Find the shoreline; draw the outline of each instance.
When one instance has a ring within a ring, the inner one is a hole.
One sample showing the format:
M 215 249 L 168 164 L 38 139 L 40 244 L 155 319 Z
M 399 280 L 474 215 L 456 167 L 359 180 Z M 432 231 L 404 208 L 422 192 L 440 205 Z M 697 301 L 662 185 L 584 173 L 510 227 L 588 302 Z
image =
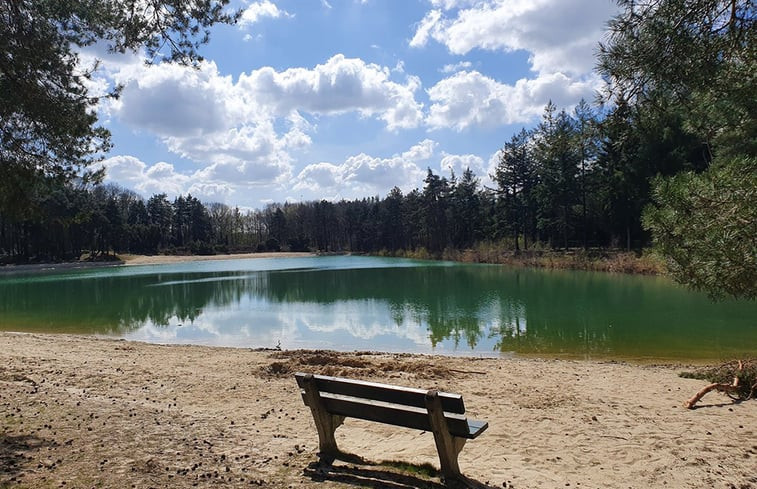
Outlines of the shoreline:
M 301 371 L 463 394 L 469 417 L 489 422 L 489 429 L 464 447 L 459 459 L 462 472 L 483 487 L 530 488 L 579 487 L 656 487 L 697 488 L 757 487 L 757 400 L 733 404 L 724 394 L 710 393 L 695 410 L 686 410 L 680 405 L 706 383 L 678 377 L 678 367 L 554 359 L 443 357 L 426 355 L 356 352 L 254 350 L 204 346 L 161 345 L 70 335 L 0 333 L 0 487 L 141 487 L 145 486 L 187 488 L 195 486 L 253 487 L 354 488 L 355 484 L 391 488 L 400 480 L 413 487 L 440 487 L 439 478 L 381 463 L 387 460 L 399 461 L 407 467 L 439 466 L 432 434 L 350 419 L 336 431 L 339 447 L 374 464 L 365 466 L 337 462 L 332 472 L 313 469 L 319 443 L 310 410 L 303 404 L 292 374 Z
M 664 266 L 659 259 L 647 257 L 637 257 L 634 253 L 610 250 L 601 250 L 597 253 L 586 254 L 583 250 L 569 252 L 541 251 L 536 252 L 524 251 L 517 253 L 495 249 L 457 251 L 433 258 L 428 253 L 406 252 L 386 255 L 379 253 L 367 256 L 403 258 L 439 261 L 450 261 L 463 264 L 472 263 L 498 265 L 521 268 L 553 269 L 615 273 L 634 275 L 666 275 Z M 336 254 L 351 254 L 347 253 L 288 252 L 251 252 L 247 253 L 207 255 L 147 255 L 125 254 L 117 255 L 113 261 L 87 261 L 10 265 L 0 265 L 0 276 L 29 273 L 53 273 L 59 270 L 69 270 L 119 266 L 153 265 L 222 260 L 244 259 L 312 257 Z
M 153 341 L 94 332 L 60 331 L 43 329 L 15 329 L 11 326 L 0 330 L 0 335 L 38 335 L 54 337 L 74 337 L 85 339 L 108 341 L 121 341 L 159 347 L 189 347 L 227 349 L 233 351 L 262 351 L 267 352 L 298 351 L 320 351 L 338 355 L 364 354 L 369 355 L 390 355 L 428 357 L 440 359 L 481 360 L 583 362 L 605 364 L 623 364 L 642 367 L 663 367 L 675 369 L 692 369 L 720 365 L 727 361 L 748 357 L 744 355 L 687 357 L 677 356 L 651 356 L 612 354 L 600 355 L 588 355 L 584 353 L 553 352 L 481 351 L 468 350 L 464 351 L 451 350 L 434 351 L 347 349 L 342 350 L 327 346 L 310 347 L 306 346 L 291 348 L 267 345 L 247 345 L 217 344 L 198 342 L 185 342 Z
M 113 261 L 80 261 L 49 263 L 15 264 L 4 265 L 0 266 L 0 276 L 31 273 L 53 273 L 63 270 L 72 270 L 126 266 L 151 265 L 205 261 L 244 259 L 275 258 L 310 257 L 317 256 L 317 254 L 308 252 L 264 252 L 258 253 L 223 254 L 213 255 L 140 255 L 126 254 L 118 255 Z
M 150 265 L 206 261 L 245 259 L 286 258 L 314 257 L 319 255 L 309 252 L 256 252 L 254 253 L 224 254 L 210 255 L 135 255 L 127 254 L 119 255 L 125 266 Z

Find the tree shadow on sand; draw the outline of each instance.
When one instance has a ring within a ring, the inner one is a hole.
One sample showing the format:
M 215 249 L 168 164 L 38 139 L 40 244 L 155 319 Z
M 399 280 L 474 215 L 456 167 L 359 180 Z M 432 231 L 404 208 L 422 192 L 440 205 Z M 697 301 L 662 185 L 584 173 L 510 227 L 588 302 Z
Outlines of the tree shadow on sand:
M 325 460 L 321 460 L 310 463 L 304 471 L 304 475 L 318 482 L 330 481 L 360 487 L 367 487 L 379 489 L 409 489 L 413 488 L 442 489 L 457 488 L 494 489 L 494 487 L 463 476 L 459 479 L 446 481 L 441 478 L 441 474 L 438 470 L 427 464 L 420 465 L 394 461 L 372 462 L 352 454 L 342 453 L 337 459 L 350 465 L 336 465 Z
M 4 434 L 0 434 L 0 487 L 10 487 L 20 482 L 19 477 L 25 468 L 25 464 L 29 459 L 29 453 L 37 451 L 52 444 L 49 440 L 30 435 L 21 435 L 15 436 Z
M 705 409 L 717 408 L 730 407 L 735 406 L 740 404 L 745 401 L 741 399 L 735 399 L 731 398 L 729 401 L 717 402 L 706 404 L 698 404 L 688 409 L 694 410 Z

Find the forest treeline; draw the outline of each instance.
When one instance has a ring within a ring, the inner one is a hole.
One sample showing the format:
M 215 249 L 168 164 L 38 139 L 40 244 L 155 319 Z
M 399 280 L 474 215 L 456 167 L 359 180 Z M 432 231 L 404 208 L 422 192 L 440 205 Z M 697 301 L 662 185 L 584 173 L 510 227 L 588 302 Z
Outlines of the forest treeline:
M 99 96 L 89 91 L 98 63 L 82 69 L 78 52 L 98 42 L 114 53 L 145 53 L 147 61 L 197 67 L 202 59 L 200 48 L 209 41 L 212 26 L 237 23 L 242 11 L 228 10 L 230 0 L 152 0 L 153 9 L 139 8 L 140 0 L 60 0 L 53 2 L 18 0 L 0 3 L 0 261 L 58 260 L 77 257 L 86 250 L 96 255 L 119 253 L 206 253 L 278 249 L 398 253 L 402 251 L 431 256 L 490 242 L 516 251 L 529 248 L 605 247 L 638 248 L 653 242 L 675 280 L 716 297 L 757 298 L 757 82 L 757 33 L 754 0 L 615 0 L 619 7 L 596 50 L 596 74 L 602 78 L 597 104 L 580 103 L 569 112 L 548 104 L 539 124 L 506 140 L 489 186 L 469 170 L 460 175 L 439 175 L 429 170 L 422 187 L 404 194 L 395 188 L 386 195 L 356 200 L 273 204 L 262 210 L 243 211 L 220 204 L 204 203 L 189 195 L 169 200 L 164 194 L 143 198 L 127 190 L 101 185 L 105 174 L 98 163 L 113 148 L 110 133 L 97 119 L 101 99 L 118 97 L 121 86 Z
M 169 200 L 164 193 L 147 198 L 115 185 L 88 186 L 75 181 L 59 183 L 53 179 L 37 182 L 30 199 L 33 205 L 14 216 L 0 210 L 0 253 L 17 261 L 73 259 L 87 252 L 97 255 L 121 253 L 181 253 L 204 254 L 250 251 L 342 251 L 397 254 L 411 251 L 439 257 L 445 249 L 462 250 L 481 242 L 493 242 L 515 251 L 531 248 L 606 247 L 639 248 L 649 244 L 649 236 L 641 227 L 641 213 L 650 200 L 650 177 L 690 169 L 699 170 L 708 166 L 707 153 L 698 140 L 687 135 L 675 114 L 651 118 L 621 100 L 608 113 L 582 100 L 571 113 L 547 104 L 540 123 L 532 130 L 523 129 L 503 145 L 497 167 L 491 177 L 493 187 L 482 186 L 480 177 L 469 168 L 460 175 L 440 175 L 429 169 L 422 188 L 406 193 L 395 187 L 386 196 L 352 200 L 270 204 L 264 210 L 244 211 L 219 203 L 204 203 L 189 194 Z

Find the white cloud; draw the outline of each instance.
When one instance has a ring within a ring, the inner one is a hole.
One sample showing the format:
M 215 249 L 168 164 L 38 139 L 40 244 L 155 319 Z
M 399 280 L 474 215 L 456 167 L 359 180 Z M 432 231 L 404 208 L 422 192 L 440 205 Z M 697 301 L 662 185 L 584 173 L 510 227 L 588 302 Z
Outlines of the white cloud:
M 306 166 L 297 177 L 298 183 L 296 183 L 295 188 L 300 189 L 318 190 L 325 189 L 335 189 L 340 185 L 343 180 L 342 173 L 342 167 L 331 163 L 324 162 L 320 162 Z
M 529 63 L 535 77 L 521 79 L 509 86 L 471 69 L 472 63 L 465 61 L 444 66 L 442 73 L 456 73 L 428 89 L 431 105 L 424 121 L 431 129 L 450 128 L 460 131 L 473 126 L 490 127 L 518 123 L 528 124 L 541 114 L 546 103 L 551 100 L 559 107 L 570 107 L 582 98 L 592 100 L 601 80 L 591 73 L 594 63 L 594 50 L 604 31 L 605 23 L 618 10 L 613 0 L 430 0 L 431 8 L 419 23 L 410 45 L 421 48 L 430 38 L 444 45 L 452 54 L 464 55 L 476 49 L 507 52 L 522 51 L 529 53 Z
M 450 128 L 460 131 L 472 126 L 494 127 L 500 125 L 529 122 L 542 113 L 544 105 L 551 99 L 558 107 L 573 105 L 583 97 L 590 101 L 599 81 L 595 78 L 575 81 L 562 74 L 545 75 L 535 79 L 520 79 L 513 85 L 503 84 L 476 71 L 463 71 L 441 81 L 427 91 L 432 102 L 426 122 L 431 129 Z
M 205 202 L 229 202 L 233 196 L 239 197 L 238 193 L 245 187 L 244 182 L 237 182 L 230 178 L 226 181 L 215 179 L 211 171 L 205 169 L 186 173 L 178 172 L 172 164 L 161 161 L 150 166 L 134 156 L 124 155 L 118 155 L 106 159 L 102 163 L 106 170 L 105 182 L 113 182 L 131 189 L 146 197 L 165 192 L 170 199 L 182 195 L 191 194 Z
M 468 61 L 461 61 L 454 64 L 448 64 L 443 67 L 440 71 L 443 73 L 454 73 L 461 70 L 466 70 L 472 67 L 472 63 Z
M 214 62 L 203 62 L 197 70 L 171 64 L 163 64 L 117 73 L 115 78 L 125 84 L 122 96 L 113 106 L 113 112 L 123 121 L 135 128 L 156 134 L 171 152 L 205 166 L 201 177 L 209 183 L 245 182 L 250 183 L 275 182 L 290 174 L 291 166 L 289 149 L 309 145 L 310 139 L 303 131 L 301 122 L 292 117 L 283 133 L 274 130 L 274 121 L 228 76 L 221 76 Z
M 432 6 L 443 9 L 448 10 L 455 8 L 462 8 L 473 5 L 481 1 L 479 0 L 431 0 Z
M 437 145 L 435 141 L 426 139 L 402 153 L 386 158 L 375 157 L 362 153 L 348 157 L 342 164 L 320 162 L 306 166 L 296 177 L 295 189 L 313 192 L 319 195 L 329 195 L 333 198 L 356 198 L 368 195 L 385 195 L 393 186 L 398 186 L 404 191 L 409 191 L 421 185 L 425 172 L 425 162 L 433 156 Z
M 143 195 L 152 195 L 165 192 L 169 197 L 174 197 L 185 192 L 190 176 L 176 172 L 172 164 L 165 162 L 159 162 L 149 166 L 137 158 L 132 156 L 119 155 L 106 159 L 102 163 L 106 170 L 106 182 L 114 182 L 132 189 Z
M 486 173 L 486 169 L 484 166 L 484 160 L 479 156 L 471 154 L 459 155 L 443 153 L 443 154 L 440 164 L 440 171 L 444 174 L 448 174 L 452 171 L 458 178 L 463 174 L 466 169 L 470 168 L 477 177 L 483 177 Z
M 297 111 L 315 114 L 339 114 L 356 111 L 365 117 L 377 117 L 385 122 L 389 130 L 417 127 L 422 119 L 422 105 L 415 100 L 414 93 L 419 87 L 418 78 L 408 77 L 404 85 L 390 80 L 391 69 L 357 59 L 346 58 L 341 54 L 336 54 L 325 63 L 317 65 L 314 69 L 292 68 L 279 72 L 270 67 L 265 67 L 240 76 L 239 87 L 259 103 L 271 108 L 276 115 L 284 115 Z
M 497 167 L 503 154 L 502 148 L 500 148 L 490 155 L 487 166 L 485 176 L 482 180 L 485 185 L 492 187 L 496 186 L 492 178 L 495 174 Z
M 128 79 L 120 99 L 113 105 L 121 120 L 135 127 L 149 130 L 161 136 L 173 136 L 177 137 L 198 136 L 219 131 L 228 128 L 231 122 L 228 116 L 234 102 L 233 87 L 230 77 L 223 77 L 219 75 L 216 65 L 212 62 L 203 62 L 198 70 L 167 63 L 149 67 L 141 67 L 138 73 L 131 73 L 132 67 L 128 71 L 116 75 L 117 80 L 124 78 Z
M 268 0 L 264 0 L 260 2 L 254 2 L 244 9 L 238 23 L 239 26 L 243 28 L 258 22 L 262 19 L 267 17 L 268 18 L 291 17 L 291 15 L 287 12 L 279 9 L 275 4 Z
M 416 77 L 406 76 L 404 85 L 390 80 L 391 69 L 337 55 L 313 69 L 293 68 L 282 72 L 266 67 L 241 75 L 236 83 L 228 76 L 222 76 L 214 62 L 202 62 L 197 70 L 167 63 L 148 67 L 130 65 L 114 73 L 113 78 L 124 85 L 122 96 L 109 109 L 132 128 L 156 134 L 171 152 L 203 165 L 196 175 L 208 184 L 221 185 L 226 183 L 255 185 L 284 182 L 291 174 L 294 161 L 291 152 L 305 149 L 312 143 L 310 134 L 315 130 L 301 114 L 334 115 L 352 112 L 383 120 L 389 130 L 418 126 L 423 120 L 422 105 L 415 101 L 414 93 L 421 85 Z
M 359 196 L 383 194 L 396 185 L 406 191 L 416 187 L 424 173 L 418 165 L 418 162 L 396 156 L 389 158 L 377 158 L 362 153 L 348 158 L 343 167 L 343 183 L 357 191 L 355 197 Z
M 430 159 L 433 155 L 438 143 L 430 139 L 426 139 L 411 147 L 409 150 L 402 153 L 402 158 L 413 161 L 422 161 Z
M 229 197 L 234 192 L 229 184 L 210 183 L 198 182 L 190 185 L 186 192 L 205 202 L 227 202 Z
M 432 0 L 432 6 L 447 9 L 471 6 L 457 11 L 453 17 L 444 17 L 439 10 L 430 10 L 418 25 L 410 46 L 422 47 L 430 37 L 446 46 L 451 53 L 463 55 L 474 49 L 499 50 L 507 52 L 524 50 L 530 53 L 531 68 L 538 73 L 552 73 L 585 74 L 594 67 L 594 50 L 603 33 L 606 22 L 618 9 L 612 0 L 484 0 L 477 2 L 446 0 Z
M 417 25 L 416 32 L 412 39 L 410 40 L 409 45 L 412 47 L 421 47 L 426 45 L 429 38 L 432 34 L 439 35 L 436 31 L 437 27 L 442 15 L 440 11 L 431 9 Z
M 257 184 L 277 182 L 289 176 L 291 169 L 292 158 L 289 151 L 296 148 L 295 144 L 289 144 L 293 141 L 302 146 L 310 143 L 309 137 L 302 135 L 295 126 L 282 136 L 275 132 L 272 121 L 263 121 L 258 124 L 247 124 L 224 132 L 202 137 L 180 138 L 168 138 L 165 142 L 171 151 L 181 156 L 210 164 L 198 172 L 203 178 L 215 182 L 232 182 L 236 184 Z

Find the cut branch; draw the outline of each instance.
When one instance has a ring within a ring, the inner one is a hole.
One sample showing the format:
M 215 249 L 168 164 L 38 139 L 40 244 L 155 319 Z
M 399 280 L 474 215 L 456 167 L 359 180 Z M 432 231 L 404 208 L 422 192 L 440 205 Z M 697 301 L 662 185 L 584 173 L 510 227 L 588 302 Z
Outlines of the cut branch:
M 699 391 L 690 399 L 684 403 L 684 407 L 688 409 L 692 409 L 701 398 L 708 393 L 714 390 L 729 393 L 739 393 L 739 387 L 732 384 L 717 383 L 713 383 L 705 387 Z
M 724 392 L 733 398 L 737 399 L 740 397 L 741 385 L 740 375 L 744 369 L 743 361 L 738 361 L 738 367 L 734 375 L 733 380 L 730 384 L 726 383 L 713 383 L 703 388 L 694 395 L 694 396 L 684 403 L 684 407 L 688 409 L 693 409 L 703 396 L 714 390 Z M 754 390 L 755 386 L 752 386 L 752 391 L 749 396 L 750 398 Z

